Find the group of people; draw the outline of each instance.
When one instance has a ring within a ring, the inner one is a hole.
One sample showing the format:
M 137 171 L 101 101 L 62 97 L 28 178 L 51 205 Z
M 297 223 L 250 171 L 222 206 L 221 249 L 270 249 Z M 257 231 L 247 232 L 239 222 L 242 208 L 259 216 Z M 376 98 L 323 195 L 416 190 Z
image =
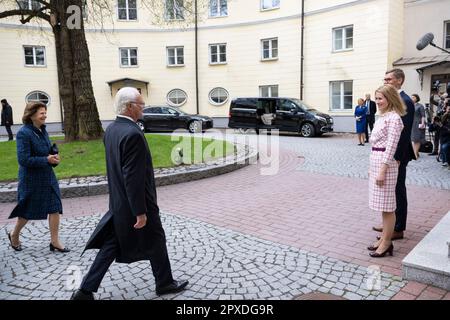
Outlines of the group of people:
M 81 283 L 80 288 L 73 293 L 71 299 L 76 300 L 92 300 L 111 264 L 115 261 L 121 263 L 130 263 L 143 260 L 149 260 L 155 280 L 156 293 L 160 295 L 182 291 L 188 285 L 188 281 L 178 281 L 173 278 L 167 250 L 165 233 L 160 219 L 151 154 L 146 140 L 136 121 L 141 117 L 145 102 L 136 88 L 125 87 L 118 91 L 115 98 L 116 120 L 107 128 L 104 137 L 109 195 L 109 210 L 101 219 L 87 243 L 85 249 L 99 249 L 97 256 Z M 59 186 L 53 168 L 61 162 L 60 156 L 51 151 L 52 147 L 46 128 L 47 106 L 39 102 L 30 102 L 26 106 L 22 120 L 23 125 L 17 133 L 17 153 L 19 165 L 18 202 L 8 218 L 18 218 L 12 231 L 7 233 L 11 248 L 21 252 L 23 248 L 20 238 L 21 230 L 29 220 L 43 220 L 48 218 L 50 234 L 49 250 L 55 252 L 67 253 L 71 250 L 61 243 L 59 237 L 59 219 L 63 211 Z
M 114 105 L 117 118 L 106 130 L 104 138 L 109 195 L 109 210 L 101 219 L 87 243 L 85 249 L 100 249 L 93 263 L 81 283 L 80 288 L 73 293 L 71 300 L 92 300 L 112 262 L 129 263 L 149 259 L 155 281 L 157 295 L 182 291 L 189 281 L 178 281 L 173 278 L 167 250 L 165 233 L 160 220 L 151 153 L 143 133 L 136 124 L 142 113 L 145 103 L 137 89 L 126 87 L 117 92 Z M 364 131 L 370 128 L 371 151 L 369 169 L 369 208 L 382 213 L 382 226 L 373 226 L 374 230 L 382 233 L 368 248 L 370 256 L 376 258 L 394 254 L 392 240 L 402 239 L 407 217 L 406 170 L 409 161 L 416 158 L 411 141 L 413 124 L 417 121 L 423 124 L 422 114 L 415 120 L 415 106 L 421 99 L 413 94 L 413 101 L 401 88 L 406 76 L 401 69 L 394 69 L 386 72 L 383 85 L 375 91 L 375 103 L 367 93 L 365 100 L 360 99 L 355 114 L 359 119 L 357 127 L 361 132 L 360 145 L 364 145 L 368 136 Z M 27 103 L 22 120 L 23 124 L 17 134 L 17 151 L 19 167 L 18 201 L 9 218 L 17 218 L 14 229 L 8 234 L 11 248 L 17 251 L 23 250 L 19 234 L 29 220 L 49 219 L 50 238 L 49 250 L 64 253 L 71 251 L 59 241 L 59 219 L 63 211 L 59 187 L 53 168 L 62 161 L 59 155 L 50 152 L 52 146 L 46 128 L 47 106 L 39 102 Z M 448 107 L 446 122 L 450 120 L 450 107 Z M 441 148 L 449 148 L 448 141 Z M 379 117 L 375 123 L 377 108 Z
M 437 160 L 442 162 L 442 166 L 450 168 L 450 98 L 440 100 L 444 103 L 438 107 L 435 113 L 431 112 L 429 118 L 432 118 L 432 120 L 427 120 L 428 124 L 429 132 L 434 135 L 433 143 L 434 143 L 433 151 L 429 155 L 433 156 L 437 156 Z

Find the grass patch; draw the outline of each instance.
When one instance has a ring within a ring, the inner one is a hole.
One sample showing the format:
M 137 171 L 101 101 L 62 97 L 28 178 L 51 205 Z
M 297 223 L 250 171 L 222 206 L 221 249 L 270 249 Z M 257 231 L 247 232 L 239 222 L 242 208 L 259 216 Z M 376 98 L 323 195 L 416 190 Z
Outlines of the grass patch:
M 153 159 L 154 168 L 171 167 L 176 166 L 171 157 L 172 153 L 180 154 L 174 150 L 180 148 L 183 152 L 183 159 L 184 164 L 191 164 L 204 162 L 213 158 L 218 158 L 226 156 L 234 152 L 234 146 L 230 143 L 225 141 L 188 137 L 184 137 L 178 141 L 171 141 L 171 136 L 165 135 L 145 134 Z M 58 179 L 76 177 L 99 175 L 106 175 L 105 151 L 102 140 L 97 140 L 85 142 L 81 142 L 61 143 L 64 137 L 51 137 L 52 142 L 56 142 L 60 151 L 61 161 L 60 165 L 55 168 L 55 172 Z M 0 142 L 0 181 L 10 181 L 17 180 L 18 170 L 18 166 L 16 148 L 16 141 Z

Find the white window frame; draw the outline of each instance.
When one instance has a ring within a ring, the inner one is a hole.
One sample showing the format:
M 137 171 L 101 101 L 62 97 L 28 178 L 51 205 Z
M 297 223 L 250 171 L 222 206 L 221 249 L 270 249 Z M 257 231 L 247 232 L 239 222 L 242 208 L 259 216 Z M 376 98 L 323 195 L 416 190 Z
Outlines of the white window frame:
M 216 18 L 227 17 L 228 15 L 228 1 L 226 0 L 209 0 L 209 11 L 208 9 L 209 14 L 209 18 Z M 217 14 L 215 15 L 213 15 L 211 11 L 212 6 L 211 4 L 212 2 L 216 2 L 217 4 L 217 9 L 218 7 Z M 220 3 L 222 2 L 220 1 L 225 1 L 226 3 L 226 14 L 223 14 Z
M 47 107 L 51 104 L 51 96 L 46 93 L 42 91 L 38 90 L 33 90 L 35 91 L 32 91 L 26 95 L 25 100 L 26 103 L 33 102 L 42 102 L 39 100 L 29 100 L 30 96 L 34 94 L 40 94 L 44 95 L 48 98 Z
M 164 14 L 167 21 L 181 21 L 185 19 L 184 16 L 184 1 L 182 0 L 165 0 L 164 5 L 165 5 L 164 10 Z M 168 1 L 172 1 L 174 4 L 173 11 L 174 9 L 173 15 L 174 13 L 174 18 L 170 18 L 168 14 L 168 7 L 167 5 Z M 176 15 L 177 17 L 175 6 L 175 2 L 177 1 L 181 1 L 181 18 L 177 18 Z
M 19 9 L 26 10 L 33 10 L 33 4 L 34 2 L 37 6 L 36 10 L 37 9 L 39 9 L 43 6 L 42 5 L 41 3 L 37 2 L 34 0 L 22 0 L 18 2 L 23 2 L 27 1 L 28 5 L 27 4 L 27 8 L 23 9 L 20 7 L 20 3 L 19 5 Z
M 181 67 L 185 66 L 185 59 L 184 50 L 184 46 L 168 46 L 167 48 L 166 46 L 167 65 L 167 67 Z M 183 50 L 183 54 L 182 55 L 183 59 L 183 63 L 181 64 L 178 63 L 178 50 L 176 50 L 181 48 Z M 169 50 L 174 50 L 174 55 L 173 55 L 175 59 L 175 64 L 170 64 L 169 55 Z
M 123 68 L 135 68 L 139 67 L 138 50 L 138 48 L 136 47 L 120 47 L 119 50 L 119 59 L 120 67 Z M 127 51 L 127 55 L 128 65 L 126 65 L 122 64 L 122 50 L 126 50 Z M 131 50 L 136 50 L 136 65 L 132 65 L 131 62 L 131 58 L 132 58 L 131 54 Z
M 264 61 L 278 60 L 279 54 L 279 46 L 278 37 L 274 37 L 274 38 L 261 39 L 261 60 Z M 268 58 L 264 58 L 264 42 L 267 42 L 265 41 L 269 41 L 269 56 Z M 276 46 L 277 54 L 275 58 L 273 55 L 273 49 L 274 51 L 273 45 L 273 41 L 276 40 L 277 42 L 277 48 Z
M 225 43 L 216 43 L 212 44 L 209 44 L 209 61 L 210 65 L 216 65 L 227 64 L 227 44 Z M 213 62 L 212 59 L 212 47 L 216 47 L 217 51 L 217 62 Z M 225 53 L 224 51 L 225 56 L 225 60 L 223 61 L 222 62 L 220 56 L 224 53 L 220 52 L 220 48 L 221 46 L 225 46 Z
M 212 105 L 218 106 L 223 105 L 227 103 L 229 99 L 229 93 L 225 88 L 221 87 L 216 87 L 212 89 L 211 89 L 208 95 L 209 101 Z M 222 102 L 217 102 L 212 99 L 212 92 L 216 90 L 221 90 L 225 91 L 226 95 L 226 99 Z
M 259 97 L 279 97 L 279 86 L 278 84 L 276 85 L 263 85 L 259 86 Z M 266 88 L 268 89 L 268 96 L 263 96 L 262 91 L 262 90 Z M 274 89 L 276 86 L 277 91 L 277 95 L 275 96 L 273 96 L 272 91 L 273 87 Z
M 23 45 L 24 61 L 24 66 L 27 67 L 44 67 L 48 66 L 46 64 L 47 61 L 46 56 L 46 50 L 45 46 L 26 45 Z M 26 48 L 32 48 L 33 50 L 33 64 L 27 64 L 26 60 L 25 49 Z M 44 64 L 37 64 L 36 59 L 37 61 L 36 49 L 39 48 L 43 49 L 44 57 Z
M 137 1 L 139 0 L 136 0 L 136 7 L 134 8 L 130 8 L 129 4 L 129 0 L 123 0 L 127 3 L 125 3 L 125 8 L 121 7 L 119 7 L 119 1 L 121 0 L 117 0 L 117 15 L 118 21 L 138 21 L 138 13 L 137 6 L 138 8 Z M 126 19 L 120 18 L 119 12 L 119 9 L 125 9 L 126 13 Z M 134 19 L 130 19 L 130 9 L 135 9 L 136 11 L 136 18 Z
M 329 100 L 330 105 L 329 110 L 332 111 L 351 111 L 353 107 L 352 105 L 353 97 L 353 80 L 339 80 L 337 81 L 330 81 L 329 84 L 330 102 Z M 339 83 L 340 85 L 340 94 L 339 92 L 340 99 L 340 103 L 339 108 L 333 108 L 333 84 L 335 83 Z M 345 88 L 344 90 L 345 83 L 351 83 L 352 88 L 352 92 L 350 96 L 350 108 L 345 108 L 344 102 L 345 94 Z
M 179 107 L 183 105 L 187 102 L 188 97 L 186 92 L 184 90 L 177 88 L 170 90 L 167 94 L 166 99 L 168 104 L 173 107 Z M 170 94 L 175 91 L 178 91 L 183 93 L 185 97 L 184 101 L 178 104 L 173 103 L 169 98 Z
M 264 2 L 265 0 L 261 0 L 260 3 L 260 11 L 268 11 L 272 10 L 279 9 L 281 4 L 280 5 L 281 0 L 266 0 L 267 1 L 272 1 L 272 5 L 270 7 L 264 8 Z M 274 5 L 274 1 L 275 2 L 279 3 L 276 5 Z
M 450 20 L 444 22 L 444 43 L 443 45 L 445 49 L 450 49 Z M 448 41 L 448 46 L 447 44 Z
M 337 27 L 332 29 L 332 52 L 338 52 L 349 51 L 353 50 L 354 46 L 354 26 L 352 25 L 346 25 L 348 26 Z M 342 49 L 336 49 L 335 44 L 336 31 L 339 31 L 337 30 L 342 30 Z M 352 30 L 352 38 L 351 36 L 352 42 L 352 46 L 350 47 L 346 47 L 347 39 L 347 30 L 351 28 Z

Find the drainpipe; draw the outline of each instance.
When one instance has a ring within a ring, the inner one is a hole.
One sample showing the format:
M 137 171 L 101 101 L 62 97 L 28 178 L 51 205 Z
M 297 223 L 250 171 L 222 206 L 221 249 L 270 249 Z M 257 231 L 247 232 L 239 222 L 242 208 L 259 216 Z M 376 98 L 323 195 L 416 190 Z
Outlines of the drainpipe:
M 198 9 L 197 0 L 195 0 L 195 13 L 194 11 L 195 17 L 195 71 L 196 91 L 196 113 L 199 114 L 199 91 L 198 70 Z
M 302 0 L 301 19 L 301 52 L 300 71 L 300 100 L 303 100 L 303 90 L 304 84 L 303 79 L 304 73 L 303 75 L 304 55 L 304 0 Z

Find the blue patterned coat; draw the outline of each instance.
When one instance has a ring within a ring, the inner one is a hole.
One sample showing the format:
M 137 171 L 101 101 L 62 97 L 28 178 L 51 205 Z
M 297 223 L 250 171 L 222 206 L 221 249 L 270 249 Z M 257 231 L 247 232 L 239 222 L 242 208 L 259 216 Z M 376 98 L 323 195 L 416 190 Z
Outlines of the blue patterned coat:
M 47 214 L 59 212 L 62 213 L 62 207 L 59 186 L 52 167 L 48 162 L 47 158 L 51 145 L 48 134 L 44 124 L 40 130 L 32 125 L 26 124 L 17 132 L 17 156 L 19 165 L 18 184 L 18 204 L 13 210 L 9 218 L 20 217 L 30 220 L 38 220 L 47 218 Z

